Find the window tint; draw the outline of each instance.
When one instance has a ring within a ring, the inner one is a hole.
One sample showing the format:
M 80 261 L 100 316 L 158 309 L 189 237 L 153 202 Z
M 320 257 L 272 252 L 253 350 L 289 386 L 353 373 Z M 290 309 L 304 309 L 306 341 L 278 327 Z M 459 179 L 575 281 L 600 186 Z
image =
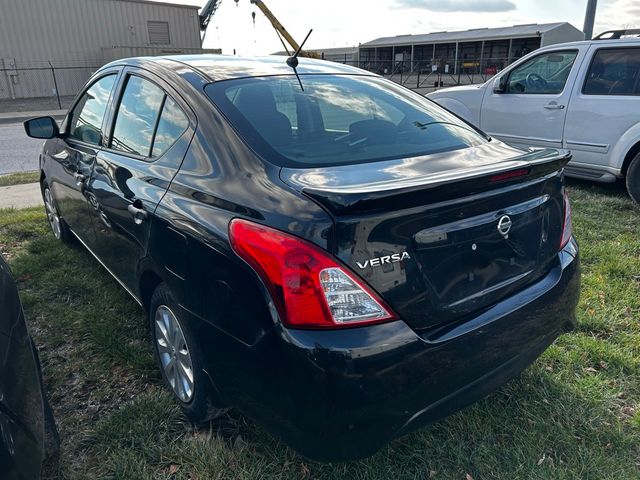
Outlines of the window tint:
M 585 82 L 583 93 L 589 95 L 640 95 L 640 48 L 612 48 L 598 50 L 594 57 Z
M 510 74 L 506 89 L 506 93 L 542 94 L 557 94 L 562 92 L 577 55 L 577 51 L 567 51 L 565 52 L 552 52 L 536 56 L 523 64 L 515 68 Z
M 426 99 L 386 80 L 368 76 L 318 75 L 305 75 L 300 77 L 305 89 L 302 91 L 295 76 L 285 76 L 231 80 L 209 84 L 205 91 L 254 150 L 273 163 L 286 166 L 306 166 L 339 165 L 415 156 L 464 148 L 486 142 L 485 138 L 473 128 Z
M 385 119 L 397 125 L 403 118 L 402 112 L 380 98 L 375 101 L 365 95 L 354 93 L 353 102 L 359 104 L 364 108 L 352 108 L 348 105 L 342 104 L 340 99 L 336 99 L 328 96 L 318 100 L 318 105 L 325 123 L 325 129 L 330 130 L 347 132 L 351 124 L 363 121 L 379 119 Z
M 165 95 L 162 89 L 149 81 L 136 76 L 129 76 L 118 110 L 111 144 L 111 148 L 125 152 L 143 156 L 149 156 L 154 132 Z
M 103 77 L 90 86 L 76 105 L 71 115 L 69 131 L 69 137 L 87 143 L 94 145 L 100 145 L 104 134 L 102 130 L 102 126 L 108 102 L 117 76 L 114 74 Z
M 187 116 L 174 100 L 168 97 L 166 98 L 155 136 L 153 146 L 152 157 L 157 157 L 161 155 L 173 145 L 176 141 L 185 131 L 189 125 L 189 121 Z

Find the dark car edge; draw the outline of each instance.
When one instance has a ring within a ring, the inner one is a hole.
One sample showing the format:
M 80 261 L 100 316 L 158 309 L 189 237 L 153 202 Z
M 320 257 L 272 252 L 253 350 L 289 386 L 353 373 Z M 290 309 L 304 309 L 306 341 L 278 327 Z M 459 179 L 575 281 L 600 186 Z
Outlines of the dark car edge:
M 16 284 L 8 266 L 0 254 L 0 471 L 6 480 L 32 480 L 39 479 L 45 464 L 54 468 L 59 446 L 58 434 L 50 405 L 43 386 L 41 370 L 38 354 L 27 327 Z
M 97 71 L 74 102 L 60 130 L 50 117 L 25 122 L 28 135 L 47 139 L 40 158 L 42 192 L 51 229 L 60 241 L 79 240 L 148 313 L 155 352 L 163 377 L 187 416 L 196 423 L 213 417 L 228 407 L 235 407 L 306 456 L 323 461 L 350 460 L 371 455 L 392 439 L 450 414 L 488 394 L 526 368 L 563 332 L 573 329 L 579 292 L 579 264 L 563 170 L 571 155 L 565 150 L 519 151 L 489 137 L 423 97 L 365 71 L 329 62 L 300 59 L 297 79 L 282 57 L 181 56 L 119 60 Z

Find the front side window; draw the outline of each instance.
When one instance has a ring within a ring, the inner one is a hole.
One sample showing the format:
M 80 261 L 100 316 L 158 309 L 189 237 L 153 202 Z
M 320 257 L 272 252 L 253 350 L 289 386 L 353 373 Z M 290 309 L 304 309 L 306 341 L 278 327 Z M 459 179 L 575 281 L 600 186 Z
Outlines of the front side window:
M 640 95 L 640 48 L 614 48 L 600 49 L 595 54 L 587 76 L 583 90 L 583 94 L 588 95 Z
M 70 118 L 68 137 L 89 144 L 97 146 L 101 144 L 104 134 L 102 127 L 106 110 L 117 76 L 115 73 L 101 78 L 91 85 L 83 95 L 75 106 Z
M 220 81 L 208 85 L 205 91 L 247 143 L 264 158 L 278 165 L 310 167 L 330 165 L 342 165 L 423 155 L 465 148 L 487 142 L 486 138 L 476 130 L 427 99 L 383 79 L 366 76 L 326 75 L 301 75 L 303 91 L 294 75 Z
M 533 94 L 557 94 L 562 93 L 578 52 L 576 51 L 566 51 L 564 52 L 552 52 L 539 55 L 517 67 L 510 73 L 506 86 L 505 93 Z
M 112 149 L 132 154 L 146 157 L 150 155 L 153 137 L 165 96 L 164 91 L 153 83 L 138 76 L 130 76 L 128 80 L 118 108 L 111 144 Z

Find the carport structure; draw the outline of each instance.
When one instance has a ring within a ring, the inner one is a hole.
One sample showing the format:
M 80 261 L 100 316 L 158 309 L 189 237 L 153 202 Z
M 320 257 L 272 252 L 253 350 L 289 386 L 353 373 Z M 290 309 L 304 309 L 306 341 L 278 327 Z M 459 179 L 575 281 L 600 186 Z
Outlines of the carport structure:
M 359 52 L 359 63 L 361 67 L 379 73 L 389 75 L 405 75 L 405 78 L 422 74 L 428 76 L 435 73 L 453 75 L 478 75 L 484 78 L 493 75 L 518 58 L 540 47 L 553 44 L 584 39 L 584 34 L 567 22 L 542 24 L 528 24 L 497 28 L 482 28 L 463 31 L 442 32 L 414 35 L 400 35 L 393 37 L 382 37 L 360 45 Z

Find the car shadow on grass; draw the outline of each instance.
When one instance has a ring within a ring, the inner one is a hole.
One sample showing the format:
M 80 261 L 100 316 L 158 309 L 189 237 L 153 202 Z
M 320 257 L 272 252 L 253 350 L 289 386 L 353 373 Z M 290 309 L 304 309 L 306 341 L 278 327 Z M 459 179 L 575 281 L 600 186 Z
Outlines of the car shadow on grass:
M 195 430 L 185 422 L 169 395 L 156 391 L 146 391 L 99 421 L 90 433 L 91 449 L 98 458 L 100 467 L 90 471 L 98 475 L 110 474 L 115 478 L 278 478 L 368 479 L 407 478 L 465 478 L 467 473 L 473 478 L 576 478 L 613 479 L 638 478 L 633 453 L 638 439 L 618 424 L 600 398 L 578 394 L 564 382 L 534 366 L 521 377 L 508 384 L 497 393 L 455 415 L 393 442 L 372 458 L 355 462 L 336 464 L 323 464 L 310 461 L 298 455 L 241 415 L 235 412 Z
M 585 193 L 605 196 L 614 198 L 617 197 L 625 197 L 629 199 L 624 182 L 621 180 L 611 183 L 604 183 L 566 177 L 566 184 L 570 192 L 573 188 L 578 189 Z

